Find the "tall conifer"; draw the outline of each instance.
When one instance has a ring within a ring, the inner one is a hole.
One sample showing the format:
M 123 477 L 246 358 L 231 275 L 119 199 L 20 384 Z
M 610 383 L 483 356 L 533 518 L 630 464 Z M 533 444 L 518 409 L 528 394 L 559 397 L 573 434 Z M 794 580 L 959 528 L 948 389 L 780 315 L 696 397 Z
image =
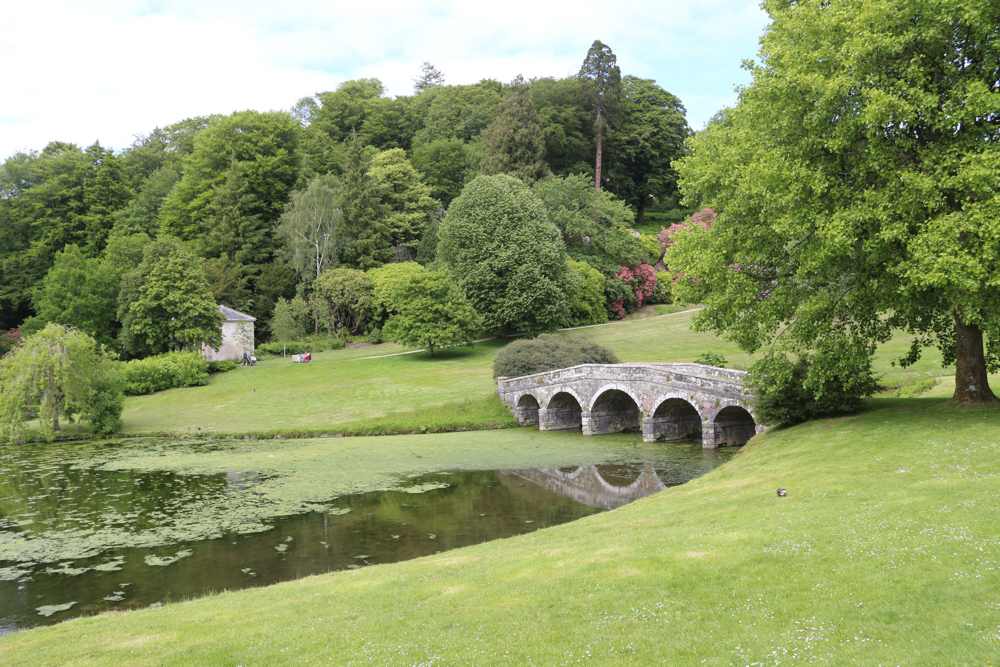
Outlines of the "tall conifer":
M 533 103 L 528 85 L 519 74 L 505 89 L 496 120 L 484 130 L 485 146 L 485 155 L 479 171 L 483 175 L 507 174 L 519 179 L 528 186 L 550 174 L 544 159 L 545 146 L 541 136 L 541 121 Z

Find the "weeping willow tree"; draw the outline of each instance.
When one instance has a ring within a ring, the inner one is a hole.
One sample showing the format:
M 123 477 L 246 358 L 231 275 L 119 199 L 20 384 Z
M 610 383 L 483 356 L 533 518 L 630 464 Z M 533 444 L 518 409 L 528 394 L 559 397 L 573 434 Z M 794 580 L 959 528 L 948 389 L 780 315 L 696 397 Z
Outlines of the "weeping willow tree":
M 119 426 L 123 402 L 109 377 L 109 370 L 91 337 L 80 330 L 51 322 L 41 331 L 25 339 L 24 343 L 7 354 L 0 362 L 0 432 L 6 439 L 15 440 L 24 438 L 26 422 L 37 415 L 40 435 L 50 441 L 60 430 L 60 418 L 72 420 L 75 414 L 82 413 L 89 421 L 104 424 L 105 411 L 117 412 L 110 417 Z M 101 425 L 97 430 L 108 433 Z

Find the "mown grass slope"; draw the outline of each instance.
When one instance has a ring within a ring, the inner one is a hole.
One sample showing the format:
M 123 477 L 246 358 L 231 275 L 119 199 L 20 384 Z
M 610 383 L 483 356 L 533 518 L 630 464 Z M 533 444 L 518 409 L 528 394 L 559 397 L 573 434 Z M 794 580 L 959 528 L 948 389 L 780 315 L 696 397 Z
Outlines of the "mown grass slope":
M 1000 653 L 1000 457 L 1000 410 L 960 408 L 941 398 L 881 399 L 860 415 L 775 430 L 759 437 L 729 464 L 697 480 L 611 512 L 525 536 L 453 551 L 414 561 L 314 577 L 262 589 L 228 593 L 151 610 L 76 620 L 0 639 L 0 664 L 288 664 L 293 663 L 490 665 L 647 664 L 992 664 Z M 788 488 L 787 498 L 776 497 L 777 487 Z M 372 439 L 373 457 L 383 439 Z
M 398 354 L 403 349 L 393 344 L 317 353 L 312 364 L 294 364 L 291 359 L 269 358 L 255 366 L 212 376 L 208 386 L 176 389 L 128 399 L 124 415 L 126 434 L 164 432 L 232 433 L 282 430 L 355 432 L 392 424 L 399 430 L 444 423 L 509 425 L 513 423 L 492 396 L 496 387 L 491 370 L 493 358 L 506 341 L 492 340 L 471 346 L 438 351 L 433 359 L 425 353 Z M 690 362 L 704 352 L 712 351 L 724 356 L 733 368 L 747 368 L 752 358 L 714 335 L 690 331 L 692 311 L 688 311 L 579 329 L 573 332 L 612 348 L 622 361 Z M 910 343 L 901 335 L 880 348 L 875 368 L 891 382 L 919 373 L 948 374 L 954 371 L 941 369 L 936 350 L 928 352 L 918 364 L 904 371 L 890 362 L 905 353 Z

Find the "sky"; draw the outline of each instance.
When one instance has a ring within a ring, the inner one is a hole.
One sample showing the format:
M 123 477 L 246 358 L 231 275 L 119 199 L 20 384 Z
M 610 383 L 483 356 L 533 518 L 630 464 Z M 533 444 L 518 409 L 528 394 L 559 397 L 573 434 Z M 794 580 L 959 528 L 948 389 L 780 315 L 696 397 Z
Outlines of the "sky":
M 754 57 L 768 18 L 756 2 L 743 0 L 638 0 L 553 2 L 549 0 L 460 1 L 456 0 L 363 1 L 323 0 L 32 0 L 28 2 L 5 2 L 0 23 L 0 60 L 6 69 L 0 85 L 0 160 L 22 150 L 40 150 L 54 139 L 86 146 L 97 141 L 120 152 L 137 136 L 188 117 L 252 109 L 261 110 L 290 109 L 299 98 L 334 89 L 342 82 L 358 78 L 380 78 L 390 96 L 410 94 L 422 62 L 430 61 L 450 84 L 473 83 L 485 77 L 507 82 L 520 73 L 526 78 L 575 75 L 595 38 L 611 47 L 623 73 L 653 80 L 683 100 L 691 128 L 700 129 L 717 110 L 736 101 L 735 87 L 750 82 L 740 62 Z

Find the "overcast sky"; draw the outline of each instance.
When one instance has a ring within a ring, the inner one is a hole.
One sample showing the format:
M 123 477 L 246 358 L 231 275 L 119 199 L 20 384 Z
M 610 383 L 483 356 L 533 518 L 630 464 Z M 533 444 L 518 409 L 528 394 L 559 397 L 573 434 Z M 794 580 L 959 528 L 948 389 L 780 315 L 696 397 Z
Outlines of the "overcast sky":
M 528 77 L 575 75 L 593 40 L 600 39 L 614 50 L 622 73 L 652 79 L 684 101 L 692 128 L 700 129 L 716 110 L 735 101 L 734 86 L 749 82 L 740 61 L 754 57 L 767 17 L 755 2 L 744 0 L 640 0 L 552 2 L 548 0 L 459 1 L 225 0 L 33 0 L 5 3 L 0 22 L 0 59 L 6 72 L 0 84 L 0 160 L 22 149 L 41 149 L 52 139 L 124 149 L 136 135 L 193 116 L 246 110 L 288 109 L 301 97 L 336 88 L 342 81 L 371 76 L 383 80 L 390 95 L 410 94 L 422 61 L 430 60 L 451 84 L 471 83 L 487 77 L 507 82 L 518 74 Z

